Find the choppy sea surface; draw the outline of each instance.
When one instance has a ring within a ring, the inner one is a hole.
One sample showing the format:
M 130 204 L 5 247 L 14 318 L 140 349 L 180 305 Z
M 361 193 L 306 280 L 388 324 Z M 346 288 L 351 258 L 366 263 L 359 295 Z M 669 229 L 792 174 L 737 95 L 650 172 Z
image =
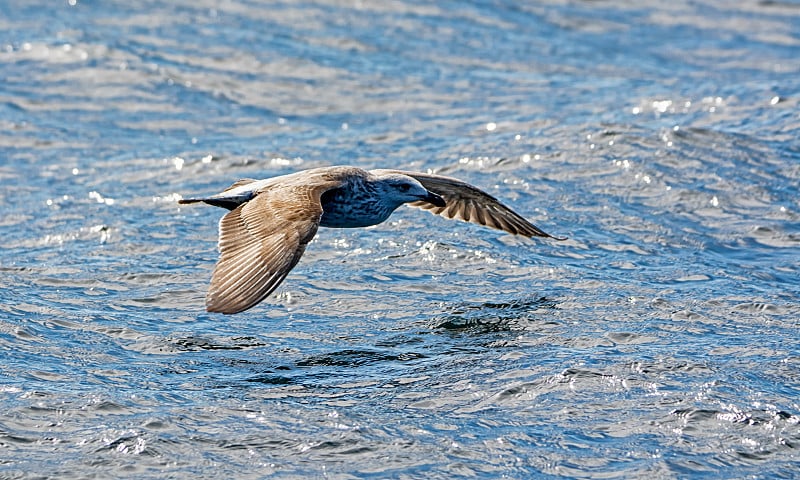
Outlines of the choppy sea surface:
M 0 478 L 794 478 L 800 471 L 800 5 L 797 1 L 445 2 L 73 1 L 0 1 Z M 404 207 L 377 228 L 321 231 L 276 295 L 244 314 L 225 316 L 204 312 L 204 295 L 216 257 L 217 222 L 225 210 L 203 205 L 178 206 L 180 196 L 216 193 L 241 177 L 261 178 L 332 164 L 433 171 L 461 178 L 485 189 L 564 242 L 522 239 Z

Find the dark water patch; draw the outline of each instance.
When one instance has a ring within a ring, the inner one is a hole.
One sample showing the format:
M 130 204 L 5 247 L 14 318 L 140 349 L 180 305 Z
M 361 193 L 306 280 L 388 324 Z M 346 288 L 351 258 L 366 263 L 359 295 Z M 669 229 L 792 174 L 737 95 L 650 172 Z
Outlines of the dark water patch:
M 426 357 L 416 352 L 401 352 L 397 353 L 382 351 L 358 350 L 344 350 L 331 353 L 312 356 L 297 362 L 297 367 L 354 367 L 381 362 L 407 362 Z
M 295 383 L 298 381 L 296 379 L 289 376 L 286 376 L 275 373 L 269 372 L 265 372 L 254 377 L 249 378 L 247 381 L 250 382 L 269 385 L 290 385 Z
M 193 337 L 188 337 L 184 338 L 178 338 L 170 339 L 168 343 L 184 351 L 199 351 L 206 350 L 210 351 L 219 350 L 243 350 L 262 347 L 268 345 L 259 339 L 250 337 L 219 338 Z
M 557 309 L 557 302 L 544 297 L 513 300 L 506 303 L 485 302 L 470 304 L 465 303 L 460 305 L 450 306 L 446 315 L 441 317 L 436 317 L 428 322 L 434 330 L 440 330 L 445 332 L 475 334 L 476 335 L 530 329 L 532 324 L 552 322 L 547 317 L 548 310 Z

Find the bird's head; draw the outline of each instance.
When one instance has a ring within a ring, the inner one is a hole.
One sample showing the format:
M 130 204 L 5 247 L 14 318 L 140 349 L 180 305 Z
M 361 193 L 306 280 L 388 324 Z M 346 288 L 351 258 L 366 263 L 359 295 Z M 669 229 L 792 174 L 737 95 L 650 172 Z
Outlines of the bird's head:
M 395 173 L 382 175 L 376 179 L 375 185 L 380 189 L 384 199 L 395 202 L 399 205 L 406 203 L 421 201 L 429 203 L 439 207 L 444 207 L 446 204 L 445 200 L 439 195 L 428 190 L 417 180 L 409 176 Z

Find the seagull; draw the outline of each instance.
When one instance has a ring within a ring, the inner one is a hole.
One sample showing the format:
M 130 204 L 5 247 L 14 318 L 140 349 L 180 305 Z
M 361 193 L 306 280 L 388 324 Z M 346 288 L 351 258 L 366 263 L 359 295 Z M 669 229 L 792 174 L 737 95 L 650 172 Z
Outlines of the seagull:
M 406 204 L 424 209 L 450 219 L 458 219 L 530 238 L 535 236 L 563 240 L 541 230 L 492 196 L 476 187 L 460 180 L 440 175 L 385 169 L 366 170 L 351 166 L 331 166 L 306 170 L 262 180 L 240 179 L 221 193 L 206 197 L 180 199 L 179 204 L 202 202 L 230 210 L 219 222 L 219 259 L 213 272 L 206 298 L 206 311 L 233 314 L 242 312 L 258 304 L 274 291 L 298 262 L 319 227 L 346 228 L 366 227 L 382 223 L 401 205 Z

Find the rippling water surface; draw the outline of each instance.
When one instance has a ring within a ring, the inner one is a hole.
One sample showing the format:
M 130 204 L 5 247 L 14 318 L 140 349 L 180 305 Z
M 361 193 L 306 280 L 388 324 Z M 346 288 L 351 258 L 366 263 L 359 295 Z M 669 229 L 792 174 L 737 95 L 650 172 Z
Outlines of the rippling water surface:
M 794 1 L 624 2 L 258 2 L 254 1 L 96 2 L 0 2 L 0 478 L 449 478 L 624 477 L 791 478 L 800 469 L 800 30 L 800 4 Z M 331 163 L 430 170 L 460 177 L 484 188 L 566 242 L 531 241 L 401 208 L 387 223 L 371 229 L 322 231 L 277 294 L 252 311 L 229 317 L 204 313 L 203 298 L 215 260 L 218 208 L 175 204 L 180 195 L 217 192 L 240 177 L 262 178 Z

